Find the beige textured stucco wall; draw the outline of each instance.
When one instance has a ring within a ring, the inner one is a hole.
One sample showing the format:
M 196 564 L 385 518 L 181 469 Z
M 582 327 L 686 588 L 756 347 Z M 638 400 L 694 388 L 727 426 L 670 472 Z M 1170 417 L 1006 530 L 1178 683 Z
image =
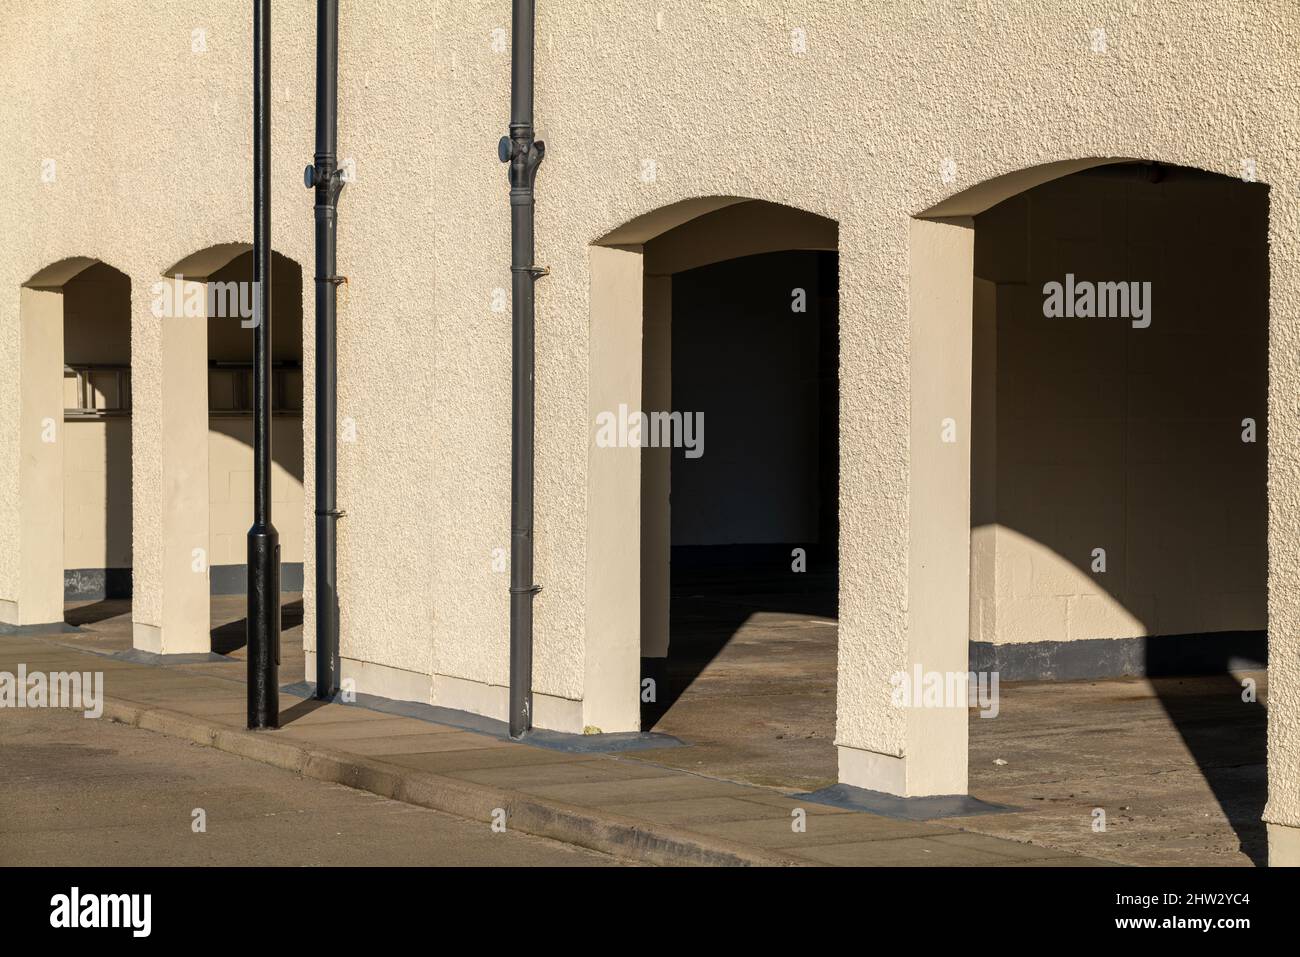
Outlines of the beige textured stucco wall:
M 124 272 L 131 280 L 133 387 L 133 617 L 142 623 L 161 621 L 164 554 L 159 518 L 162 512 L 161 324 L 150 314 L 150 287 L 170 265 L 206 246 L 251 239 L 251 38 L 246 4 L 106 3 L 74 0 L 65 4 L 4 2 L 0 24 L 0 143 L 13 174 L 0 222 L 9 241 L 0 257 L 0 355 L 4 364 L 0 406 L 0 527 L 13 528 L 18 513 L 16 457 L 18 288 L 40 268 L 69 256 L 93 256 Z M 274 16 L 276 85 L 273 190 L 280 206 L 273 228 L 275 247 L 299 262 L 311 262 L 311 209 L 300 175 L 312 141 L 314 38 L 306 26 L 314 21 L 314 4 L 277 3 Z M 0 550 L 0 595 L 14 588 L 17 551 Z M 194 53 L 196 29 L 204 31 L 205 52 Z
M 995 284 L 995 347 L 975 365 L 976 380 L 994 377 L 994 414 L 979 418 L 974 441 L 995 463 L 991 474 L 974 471 L 972 639 L 1001 643 L 1108 638 L 1262 629 L 1266 626 L 1267 541 L 1266 452 L 1268 275 L 1266 186 L 1184 170 L 1170 170 L 1159 184 L 1143 180 L 1132 166 L 1114 166 L 1076 174 L 1025 192 L 976 218 L 975 274 Z M 1150 326 L 1135 329 L 1125 318 L 1045 318 L 1043 283 L 1064 281 L 1069 272 L 1077 282 L 1129 281 L 1150 283 Z M 1256 420 L 1255 441 L 1243 443 L 1243 418 Z M 1105 572 L 1093 570 L 1095 548 L 1105 549 Z
M 537 22 L 537 117 L 549 149 L 538 179 L 537 261 L 553 270 L 538 286 L 537 576 L 536 689 L 577 699 L 584 677 L 585 520 L 588 244 L 623 222 L 666 203 L 707 194 L 751 196 L 797 206 L 840 222 L 842 345 L 840 743 L 896 755 L 904 748 L 905 714 L 888 706 L 888 676 L 905 663 L 908 621 L 909 217 L 987 178 L 1076 156 L 1139 156 L 1237 175 L 1246 156 L 1272 188 L 1270 622 L 1274 637 L 1300 634 L 1300 549 L 1280 547 L 1300 524 L 1300 422 L 1280 414 L 1300 388 L 1300 162 L 1291 146 L 1300 111 L 1294 54 L 1300 15 L 1291 3 L 1191 2 L 1174 14 L 1153 5 L 1082 0 L 925 3 L 614 2 L 602 4 L 542 3 Z M 491 550 L 508 546 L 509 314 L 492 310 L 494 289 L 509 289 L 507 187 L 493 144 L 506 129 L 509 55 L 493 50 L 493 29 L 509 30 L 509 3 L 344 3 L 341 29 L 340 154 L 357 162 L 340 207 L 340 270 L 351 278 L 340 297 L 340 417 L 354 420 L 357 441 L 340 445 L 340 584 L 344 655 L 423 674 L 435 672 L 501 685 L 507 680 L 506 576 L 492 571 Z M 160 347 L 141 284 L 189 251 L 250 236 L 247 4 L 7 2 L 0 21 L 0 129 L 10 177 L 0 221 L 8 238 L 0 257 L 0 524 L 16 523 L 17 286 L 42 265 L 71 254 L 101 257 L 133 277 L 136 369 L 156 363 Z M 275 246 L 302 264 L 311 262 L 311 201 L 299 178 L 311 152 L 313 4 L 299 1 L 275 5 Z M 134 423 L 137 580 L 161 578 L 155 516 L 160 494 L 159 379 L 138 372 Z M 1272 664 L 1273 819 L 1300 825 L 1300 665 L 1295 657 Z M 14 554 L 0 552 L 0 598 L 14 580 Z M 41 158 L 59 159 L 58 184 L 40 182 Z M 191 29 L 208 28 L 208 53 L 190 53 Z M 1090 49 L 1092 29 L 1106 28 L 1107 52 Z M 806 38 L 806 53 L 791 53 L 795 28 Z M 157 613 L 147 592 L 136 614 Z M 309 574 L 306 634 L 313 639 Z

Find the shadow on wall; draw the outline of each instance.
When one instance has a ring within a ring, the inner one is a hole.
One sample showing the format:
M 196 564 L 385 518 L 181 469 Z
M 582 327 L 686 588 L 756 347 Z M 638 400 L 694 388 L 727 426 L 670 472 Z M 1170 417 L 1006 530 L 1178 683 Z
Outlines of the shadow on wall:
M 1264 799 L 1264 708 L 1243 703 L 1233 667 L 1264 662 L 1267 575 L 1268 187 L 1189 169 L 1122 163 L 1073 174 L 1026 191 L 976 216 L 973 363 L 971 632 L 973 669 L 1001 671 L 1003 680 L 1122 674 L 1218 676 L 1214 694 L 1188 694 L 1174 681 L 1154 682 L 1163 703 L 1252 857 Z M 1224 708 L 1256 708 L 1259 717 L 1222 734 L 1212 716 Z
M 303 314 L 302 309 L 302 269 L 293 261 L 275 252 L 272 257 L 272 316 L 273 410 L 277 416 L 302 418 L 302 359 Z M 208 317 L 209 401 L 210 417 L 228 416 L 232 419 L 248 419 L 248 430 L 238 430 L 238 439 L 251 447 L 251 415 L 254 395 L 253 370 L 253 330 L 245 327 L 241 317 Z M 253 254 L 248 251 L 208 278 L 210 283 L 252 284 Z M 273 460 L 300 483 L 303 477 L 300 435 L 298 454 L 278 445 L 273 448 Z

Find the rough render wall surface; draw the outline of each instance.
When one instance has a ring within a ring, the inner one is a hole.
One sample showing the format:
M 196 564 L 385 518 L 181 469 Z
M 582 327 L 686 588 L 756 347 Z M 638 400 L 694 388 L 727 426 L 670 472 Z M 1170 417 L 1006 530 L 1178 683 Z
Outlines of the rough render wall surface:
M 907 625 L 908 217 L 987 178 L 1064 158 L 1134 155 L 1236 175 L 1245 156 L 1272 187 L 1270 621 L 1274 640 L 1300 632 L 1300 549 L 1278 547 L 1300 524 L 1300 419 L 1284 417 L 1300 388 L 1299 161 L 1292 146 L 1298 107 L 1294 56 L 1300 13 L 1291 3 L 1192 2 L 1175 11 L 1091 0 L 925 3 L 614 3 L 541 5 L 537 27 L 537 117 L 550 149 L 538 179 L 537 260 L 553 270 L 539 285 L 537 505 L 537 691 L 574 698 L 582 694 L 587 245 L 617 225 L 668 202 L 709 194 L 750 196 L 794 205 L 840 221 L 842 401 L 841 631 L 837 741 L 899 754 L 905 716 L 887 704 L 887 677 L 904 662 Z M 410 669 L 506 683 L 506 579 L 491 572 L 491 550 L 508 542 L 508 314 L 491 311 L 493 288 L 509 288 L 506 182 L 492 148 L 506 127 L 509 57 L 492 49 L 492 30 L 509 28 L 508 2 L 343 5 L 340 154 L 356 158 L 358 180 L 343 192 L 339 268 L 354 279 L 340 306 L 340 415 L 355 419 L 358 442 L 340 446 L 343 654 Z M 159 340 L 143 300 L 145 280 L 194 249 L 250 237 L 247 5 L 83 2 L 6 2 L 0 45 L 0 121 L 8 170 L 0 264 L 0 524 L 16 528 L 17 287 L 40 267 L 67 255 L 99 256 L 133 277 L 135 363 L 156 365 Z M 302 264 L 311 262 L 311 205 L 299 177 L 312 148 L 312 3 L 275 5 L 275 245 Z M 1273 659 L 1271 819 L 1300 825 L 1300 662 L 1294 654 Z M 134 420 L 136 573 L 159 577 L 155 513 L 159 499 L 158 378 L 139 376 Z M 2 550 L 0 596 L 13 592 L 16 552 Z M 58 185 L 39 182 L 41 158 L 59 159 Z M 208 28 L 208 53 L 190 53 L 194 28 Z M 1090 30 L 1107 30 L 1107 53 L 1090 50 Z M 791 54 L 793 28 L 807 36 L 807 53 Z M 642 183 L 643 159 L 655 160 L 656 180 Z M 939 176 L 943 159 L 955 160 L 955 178 Z

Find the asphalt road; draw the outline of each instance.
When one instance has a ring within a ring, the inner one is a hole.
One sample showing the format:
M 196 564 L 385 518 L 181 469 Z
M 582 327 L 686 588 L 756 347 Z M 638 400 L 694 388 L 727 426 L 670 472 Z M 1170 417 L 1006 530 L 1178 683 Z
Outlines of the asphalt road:
M 0 866 L 266 865 L 603 866 L 618 863 L 603 855 L 517 832 L 494 833 L 488 824 L 473 822 L 344 787 L 302 778 L 289 772 L 173 738 L 59 710 L 18 710 L 0 709 Z M 194 830 L 200 808 L 206 831 Z

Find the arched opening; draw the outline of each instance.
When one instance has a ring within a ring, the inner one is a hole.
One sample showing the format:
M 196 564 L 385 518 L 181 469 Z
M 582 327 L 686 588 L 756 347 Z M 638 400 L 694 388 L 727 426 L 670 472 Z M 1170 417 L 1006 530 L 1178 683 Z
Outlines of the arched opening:
M 245 599 L 247 592 L 247 533 L 252 521 L 253 421 L 253 335 L 245 304 L 252 306 L 253 254 L 250 249 L 208 276 L 209 302 L 226 304 L 208 314 L 208 364 L 209 554 L 212 601 L 212 651 L 223 654 L 242 653 L 246 640 Z M 302 270 L 292 259 L 272 253 L 272 485 L 273 520 L 281 541 L 282 633 L 300 627 L 302 620 L 303 541 L 303 481 Z M 240 310 L 229 309 L 235 290 L 242 295 Z M 294 646 L 294 632 L 283 641 Z
M 45 267 L 25 283 L 20 293 L 21 354 L 20 526 L 14 539 L 19 550 L 19 588 L 16 600 L 0 602 L 6 621 L 21 626 L 57 629 L 89 623 L 129 612 L 131 592 L 131 497 L 130 280 L 125 274 L 98 260 L 76 256 Z
M 1148 161 L 1081 162 L 1008 189 L 975 188 L 925 214 L 927 228 L 972 230 L 971 291 L 969 668 L 1001 679 L 997 721 L 970 718 L 970 790 L 979 797 L 1035 811 L 1035 839 L 1129 863 L 1158 863 L 1171 821 L 1206 828 L 1200 864 L 1264 859 L 1265 720 L 1267 589 L 1268 188 L 1262 184 Z M 972 819 L 976 829 L 1024 838 L 1025 818 L 1011 815 Z M 1152 774 L 1182 782 L 1176 795 L 1151 790 Z M 1109 830 L 1077 827 L 1098 809 L 1110 815 Z
M 634 220 L 593 246 L 591 503 L 592 573 L 588 595 L 601 630 L 588 630 L 588 641 L 599 643 L 620 627 L 633 637 L 627 644 L 641 658 L 638 726 L 678 736 L 688 747 L 645 753 L 652 760 L 757 783 L 811 788 L 835 781 L 834 727 L 838 516 L 838 229 L 834 220 L 764 201 L 712 196 L 673 205 Z M 641 587 L 629 610 L 625 583 L 601 591 L 601 576 L 631 573 Z M 636 541 L 635 556 L 619 543 L 619 535 Z M 620 693 L 636 693 L 630 681 Z
M 129 277 L 102 263 L 95 263 L 64 285 L 64 552 L 66 621 L 79 625 L 129 613 L 131 588 L 132 486 L 131 461 L 131 294 Z
M 252 521 L 252 450 L 254 289 L 251 245 L 231 242 L 193 253 L 169 268 L 151 290 L 153 314 L 164 324 L 162 357 L 164 484 L 168 496 L 163 533 L 167 554 L 181 556 L 164 570 L 162 624 L 136 622 L 136 647 L 167 653 L 207 652 L 241 657 L 245 646 L 246 536 Z M 289 669 L 301 648 L 294 635 L 302 620 L 303 488 L 302 369 L 303 283 L 301 266 L 276 252 L 272 254 L 272 515 L 281 540 L 283 647 Z

